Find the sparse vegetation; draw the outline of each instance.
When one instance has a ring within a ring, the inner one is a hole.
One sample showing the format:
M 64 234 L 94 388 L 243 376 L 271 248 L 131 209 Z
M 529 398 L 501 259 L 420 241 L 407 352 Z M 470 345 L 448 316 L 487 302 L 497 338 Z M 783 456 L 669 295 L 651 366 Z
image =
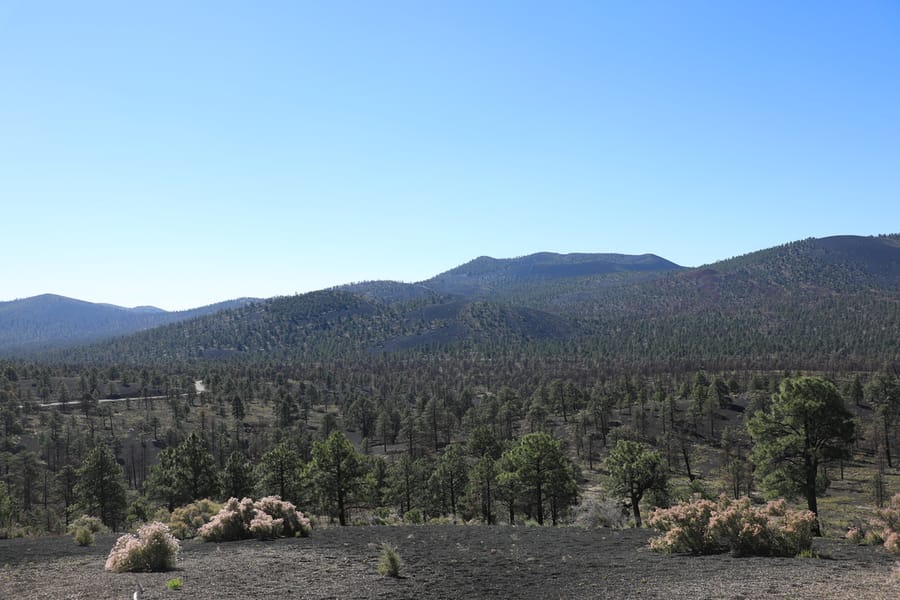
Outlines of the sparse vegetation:
M 402 560 L 396 548 L 388 542 L 384 542 L 381 547 L 381 551 L 378 559 L 377 572 L 384 577 L 400 577 L 400 573 L 402 566 Z
M 93 544 L 95 540 L 94 535 L 89 528 L 82 527 L 78 527 L 74 529 L 73 536 L 75 542 L 80 546 L 89 546 Z
M 183 582 L 181 578 L 176 577 L 171 579 L 167 580 L 166 585 L 167 588 L 174 591 L 178 591 L 182 589 L 183 585 Z

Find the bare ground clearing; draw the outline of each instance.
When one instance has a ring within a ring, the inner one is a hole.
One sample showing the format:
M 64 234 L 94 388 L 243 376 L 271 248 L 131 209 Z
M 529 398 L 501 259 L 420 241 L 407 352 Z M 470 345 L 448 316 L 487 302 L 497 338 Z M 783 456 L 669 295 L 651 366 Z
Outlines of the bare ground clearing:
M 67 537 L 0 540 L 0 599 L 102 600 L 131 598 L 137 580 L 145 587 L 144 600 L 181 598 L 202 599 L 432 599 L 502 598 L 518 599 L 659 598 L 687 598 L 900 599 L 900 581 L 890 575 L 895 560 L 881 548 L 861 547 L 835 540 L 816 540 L 815 548 L 829 559 L 702 557 L 659 555 L 645 548 L 653 532 L 642 530 L 460 526 L 330 527 L 315 530 L 310 538 L 216 544 L 185 541 L 177 572 L 144 574 L 111 574 L 102 569 L 115 535 L 98 536 L 95 546 L 80 549 Z M 394 544 L 405 562 L 402 579 L 380 578 L 375 569 L 382 541 Z M 183 579 L 182 591 L 168 590 L 165 582 L 175 576 Z

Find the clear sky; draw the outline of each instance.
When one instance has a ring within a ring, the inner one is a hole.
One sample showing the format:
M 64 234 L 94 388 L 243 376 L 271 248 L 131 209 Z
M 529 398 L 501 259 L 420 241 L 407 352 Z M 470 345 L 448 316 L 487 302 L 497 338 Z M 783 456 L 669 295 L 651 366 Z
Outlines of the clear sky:
M 806 237 L 900 232 L 900 4 L 893 0 L 815 1 L 433 1 L 81 1 L 0 0 L 0 301 L 51 292 L 92 301 L 181 309 L 236 297 L 286 295 L 365 279 L 421 280 L 481 255 L 511 257 L 541 251 L 653 253 L 690 267 Z

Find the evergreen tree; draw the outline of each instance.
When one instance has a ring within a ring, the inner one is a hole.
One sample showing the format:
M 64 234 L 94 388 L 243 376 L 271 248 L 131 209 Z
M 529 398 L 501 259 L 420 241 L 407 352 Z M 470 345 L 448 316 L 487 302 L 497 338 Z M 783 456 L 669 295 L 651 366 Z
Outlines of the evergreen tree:
M 664 491 L 667 485 L 668 477 L 661 455 L 657 451 L 648 449 L 638 442 L 630 440 L 619 440 L 607 458 L 607 465 L 611 491 L 626 497 L 632 509 L 636 527 L 642 527 L 640 503 L 646 492 L 651 490 Z
M 577 493 L 572 493 L 572 489 L 577 489 L 577 484 L 574 478 L 572 466 L 561 450 L 560 441 L 549 434 L 540 432 L 525 435 L 510 449 L 504 453 L 501 459 L 501 467 L 505 474 L 513 473 L 516 480 L 516 488 L 520 486 L 526 503 L 532 510 L 539 524 L 544 524 L 545 503 L 551 504 L 551 514 L 553 525 L 557 525 L 557 520 L 560 509 L 577 501 Z M 550 500 L 554 498 L 560 502 L 554 506 Z M 501 475 L 501 482 L 510 477 Z
M 82 508 L 87 514 L 99 517 L 104 524 L 115 530 L 122 521 L 127 506 L 123 473 L 110 449 L 104 445 L 98 445 L 88 453 L 78 471 L 78 482 L 75 487 L 75 494 Z
M 227 458 L 224 468 L 220 474 L 220 485 L 223 498 L 242 498 L 252 496 L 256 486 L 256 481 L 253 466 L 244 454 L 238 451 L 233 451 Z
M 189 501 L 216 496 L 219 489 L 215 459 L 209 451 L 206 442 L 195 433 L 191 433 L 176 449 L 177 458 L 181 471 L 181 484 L 184 497 L 189 497 Z
M 821 377 L 802 376 L 783 380 L 767 411 L 757 411 L 748 421 L 748 429 L 755 445 L 750 456 L 762 476 L 764 485 L 771 490 L 790 497 L 797 495 L 805 496 L 809 510 L 818 515 L 817 495 L 828 483 L 819 478 L 819 468 L 830 461 L 848 458 L 855 432 L 852 416 L 845 407 L 844 402 L 834 385 Z M 816 530 L 821 533 L 817 521 Z
M 337 514 L 341 526 L 347 525 L 346 513 L 349 503 L 360 488 L 366 473 L 364 457 L 358 453 L 348 439 L 340 431 L 334 431 L 325 441 L 314 443 L 312 452 L 313 458 L 310 468 L 310 472 L 332 514 Z
M 277 495 L 284 499 L 295 503 L 300 500 L 299 487 L 300 476 L 303 468 L 303 462 L 298 452 L 287 442 L 283 441 L 273 447 L 263 455 L 258 466 L 258 484 L 263 495 Z
M 458 503 L 466 486 L 468 477 L 468 468 L 463 453 L 458 445 L 450 445 L 437 460 L 431 478 L 440 495 L 441 504 L 449 509 L 452 515 L 456 516 Z

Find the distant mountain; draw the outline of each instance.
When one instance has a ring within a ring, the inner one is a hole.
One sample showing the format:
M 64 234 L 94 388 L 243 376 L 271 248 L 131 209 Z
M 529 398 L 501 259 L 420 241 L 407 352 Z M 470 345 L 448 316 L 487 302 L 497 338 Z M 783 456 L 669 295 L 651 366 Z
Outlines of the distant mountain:
M 563 358 L 591 364 L 625 364 L 664 368 L 817 368 L 850 370 L 900 361 L 900 235 L 872 237 L 845 236 L 798 241 L 688 270 L 656 256 L 537 254 L 516 259 L 480 258 L 420 283 L 366 282 L 290 297 L 276 298 L 67 352 L 66 360 L 143 362 L 212 359 L 279 361 L 361 360 L 379 354 L 454 356 L 469 360 L 496 357 Z
M 664 272 L 683 270 L 681 266 L 652 254 L 634 255 L 612 254 L 589 254 L 583 253 L 561 254 L 544 252 L 511 259 L 499 259 L 483 256 L 422 282 L 422 286 L 440 293 L 492 299 L 512 299 L 540 295 L 539 290 L 565 285 L 569 291 L 587 283 L 613 285 L 625 282 L 655 277 Z
M 335 289 L 358 294 L 371 299 L 391 304 L 423 300 L 432 300 L 441 296 L 437 292 L 421 284 L 411 284 L 394 281 L 376 280 L 339 286 Z
M 46 294 L 28 298 L 0 303 L 0 355 L 20 354 L 87 343 L 106 338 L 123 335 L 244 305 L 255 300 L 246 298 L 224 302 L 186 311 L 170 312 L 154 307 L 144 306 L 133 308 L 126 308 L 109 304 L 92 303 L 52 294 Z

